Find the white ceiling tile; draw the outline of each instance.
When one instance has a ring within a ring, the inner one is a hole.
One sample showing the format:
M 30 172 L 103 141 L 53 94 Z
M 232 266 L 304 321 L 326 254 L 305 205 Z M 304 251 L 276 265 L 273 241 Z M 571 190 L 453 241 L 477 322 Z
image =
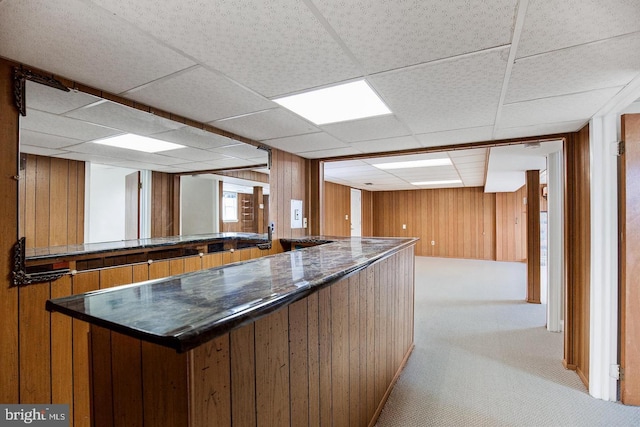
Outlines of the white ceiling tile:
M 293 153 L 298 153 L 319 150 L 342 148 L 348 147 L 347 145 L 329 134 L 322 132 L 316 132 L 318 133 L 313 133 L 282 138 L 272 139 L 264 142 L 272 147 Z
M 466 156 L 452 157 L 453 162 L 457 166 L 465 166 L 472 165 L 479 163 L 483 163 L 486 159 L 486 153 L 481 154 Z M 460 150 L 463 151 L 465 150 Z
M 117 158 L 106 156 L 100 155 L 96 153 L 86 152 L 88 153 L 73 152 L 70 152 L 63 154 L 53 156 L 72 160 L 83 161 L 101 164 L 109 165 L 113 165 L 122 160 Z
M 443 1 L 371 2 L 346 2 L 342 0 L 325 0 L 315 4 L 348 47 L 369 73 L 393 69 L 480 50 L 510 43 L 518 0 L 494 0 L 490 2 L 472 2 L 463 0 Z
M 50 156 L 63 155 L 67 153 L 67 151 L 55 149 L 48 148 L 40 146 L 33 146 L 24 144 L 20 144 L 20 151 L 21 153 L 38 155 L 43 156 Z
M 78 140 L 85 141 L 121 134 L 122 131 L 106 127 L 100 126 L 74 119 L 42 112 L 37 110 L 32 111 L 28 111 L 26 117 L 20 117 L 20 130 L 27 130 L 69 138 Z
M 537 0 L 529 0 L 526 15 L 518 47 L 517 58 L 569 47 L 633 32 L 640 31 L 640 3 L 636 0 L 565 0 L 559 1 Z
M 463 161 L 467 158 L 472 158 L 477 159 L 481 157 L 485 157 L 487 153 L 487 148 L 473 148 L 471 149 L 453 150 L 448 153 L 449 157 L 458 161 Z
M 434 159 L 438 159 L 447 158 L 447 153 L 420 153 L 422 154 L 404 155 L 398 155 L 383 157 L 385 156 L 379 156 L 363 159 L 362 161 L 368 164 L 372 165 L 382 163 L 393 163 L 409 161 L 417 160 Z
M 324 170 L 326 171 L 336 169 L 347 168 L 366 167 L 370 166 L 362 160 L 346 160 L 344 161 L 330 161 L 324 163 Z
M 119 159 L 123 161 L 139 161 L 137 162 L 165 165 L 184 163 L 186 161 L 165 156 L 159 154 L 140 152 L 140 151 L 124 149 L 88 142 L 73 147 L 73 151 L 76 152 L 101 156 Z
M 257 165 L 258 161 L 251 159 L 232 158 L 228 158 L 223 160 L 217 161 L 213 161 L 207 162 L 210 169 L 224 169 L 241 167 Z
M 402 71 L 371 77 L 370 81 L 392 111 L 415 133 L 428 133 L 440 131 L 458 129 L 464 124 L 466 128 L 493 125 L 501 93 L 508 52 L 506 48 L 412 68 Z
M 121 131 L 141 135 L 150 135 L 171 130 L 177 129 L 184 126 L 183 124 L 149 113 L 112 102 L 107 101 L 100 103 L 91 105 L 68 113 L 66 116 L 78 119 L 98 125 L 121 130 Z
M 190 0 L 177 3 L 151 0 L 124 1 L 96 0 L 98 4 L 134 23 L 147 32 L 226 75 L 233 76 L 235 80 L 265 96 L 269 97 L 344 80 L 361 75 L 356 65 L 303 2 L 291 0 L 273 0 L 266 2 L 249 2 L 238 0 L 225 0 L 210 2 Z
M 99 8 L 89 2 L 78 0 L 69 0 L 52 2 L 47 0 L 23 0 L 19 1 L 6 1 L 0 4 L 0 55 L 25 63 L 110 92 L 119 93 L 193 65 L 192 61 L 170 49 L 125 22 L 117 16 Z
M 485 126 L 481 127 L 477 127 L 464 129 L 458 129 L 446 131 L 418 134 L 416 137 L 423 147 L 430 147 L 456 144 L 483 141 L 487 141 L 492 139 L 493 126 Z
M 385 115 L 376 117 L 332 124 L 321 126 L 323 130 L 345 142 L 353 143 L 362 141 L 388 138 L 409 135 L 411 132 L 393 115 Z
M 169 166 L 161 165 L 153 163 L 147 163 L 135 161 L 128 161 L 124 161 L 116 162 L 110 162 L 109 165 L 136 170 L 147 170 L 165 172 L 169 170 L 165 169 L 171 167 Z
M 81 92 L 71 90 L 67 92 L 41 84 L 35 83 L 30 81 L 26 81 L 25 94 L 27 110 L 38 110 L 55 114 L 62 114 L 75 109 L 102 100 L 100 98 Z
M 310 151 L 299 154 L 301 157 L 311 159 L 330 157 L 348 156 L 349 155 L 361 154 L 360 150 L 350 147 L 344 148 L 338 148 L 326 150 Z
M 37 146 L 50 149 L 57 149 L 78 144 L 84 141 L 70 138 L 68 138 L 61 136 L 53 135 L 22 129 L 19 136 L 21 148 L 24 145 Z
M 178 74 L 174 77 L 167 78 L 127 93 L 125 97 L 202 122 L 207 122 L 276 107 L 275 103 L 255 94 L 224 77 L 199 66 L 186 72 Z
M 400 137 L 379 139 L 352 143 L 349 145 L 365 153 L 379 153 L 388 151 L 412 149 L 421 147 L 414 136 L 402 136 Z
M 621 88 L 609 88 L 594 91 L 523 102 L 505 105 L 502 110 L 500 127 L 517 127 L 530 125 L 583 120 L 588 120 L 609 99 L 618 92 Z
M 161 155 L 170 157 L 182 160 L 183 162 L 192 161 L 210 161 L 223 159 L 226 157 L 221 154 L 214 152 L 190 147 L 185 148 L 181 148 L 173 150 L 170 150 L 159 153 Z
M 221 154 L 227 157 L 231 157 L 241 159 L 255 159 L 265 163 L 268 161 L 268 155 L 267 151 L 263 150 L 251 145 L 245 144 L 236 144 L 238 145 L 233 145 L 217 148 L 213 150 L 216 153 Z
M 261 141 L 265 140 L 316 132 L 319 132 L 317 128 L 293 113 L 281 108 L 273 109 L 226 120 L 212 122 L 213 125 L 217 127 L 247 138 Z
M 562 50 L 556 51 L 550 53 L 522 59 L 515 62 L 509 83 L 505 103 L 509 103 L 579 92 L 602 88 L 621 86 L 625 85 L 640 74 L 640 55 L 633 55 L 628 53 L 640 51 L 640 32 L 632 35 Z M 640 10 L 637 18 L 640 20 Z
M 217 134 L 188 126 L 181 127 L 182 128 L 161 133 L 157 133 L 152 136 L 155 138 L 176 143 L 195 148 L 208 149 L 212 149 L 229 145 L 234 145 L 238 143 L 237 141 Z
M 574 132 L 579 130 L 587 124 L 589 120 L 585 118 L 580 120 L 556 123 L 555 122 L 538 124 L 534 125 L 503 128 L 498 128 L 495 133 L 495 139 L 513 139 L 523 137 L 550 135 L 559 133 Z

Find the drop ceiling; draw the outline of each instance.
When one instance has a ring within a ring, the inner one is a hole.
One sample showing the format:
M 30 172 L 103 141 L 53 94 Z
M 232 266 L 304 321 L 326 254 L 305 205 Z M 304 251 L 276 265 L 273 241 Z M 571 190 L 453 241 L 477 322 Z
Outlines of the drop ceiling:
M 627 96 L 640 86 L 640 3 L 636 0 L 518 0 L 466 1 L 345 2 L 341 0 L 200 1 L 112 0 L 0 0 L 0 56 L 14 60 L 262 142 L 267 145 L 311 159 L 367 154 L 375 157 L 391 151 L 572 132 L 581 128 L 613 98 Z M 31 152 L 106 163 L 118 157 L 116 152 L 90 150 L 89 136 L 120 131 L 127 118 L 119 116 L 112 105 L 95 105 L 79 96 L 29 115 L 22 134 Z M 317 126 L 277 105 L 272 99 L 286 95 L 364 78 L 391 109 L 393 115 Z M 125 165 L 138 164 L 161 171 L 185 171 L 207 169 L 218 160 L 213 153 L 228 141 L 210 141 L 191 129 L 144 121 L 138 132 L 163 136 L 173 142 L 190 141 L 181 158 L 161 154 L 119 161 Z M 388 174 L 375 176 L 367 167 L 373 159 L 328 164 L 328 179 L 361 188 L 363 179 L 383 178 L 380 189 L 406 189 L 408 177 Z M 464 186 L 483 186 L 492 172 L 488 149 L 448 153 Z M 87 129 L 86 122 L 94 123 L 98 113 L 114 120 Z M 246 146 L 228 157 L 247 161 Z M 55 123 L 51 115 L 66 119 Z M 64 134 L 54 132 L 62 126 Z

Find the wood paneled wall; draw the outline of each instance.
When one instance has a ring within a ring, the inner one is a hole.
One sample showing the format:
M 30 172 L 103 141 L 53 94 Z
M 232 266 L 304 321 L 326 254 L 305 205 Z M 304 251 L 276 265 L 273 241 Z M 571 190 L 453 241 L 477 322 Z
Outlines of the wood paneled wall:
M 588 386 L 589 376 L 590 268 L 590 192 L 589 127 L 585 125 L 583 129 L 569 136 L 564 145 L 565 171 L 565 255 L 566 293 L 564 363 L 567 368 L 575 369 L 584 383 Z
M 620 365 L 624 372 L 620 385 L 620 399 L 625 404 L 640 405 L 640 345 L 638 340 L 640 336 L 640 312 L 637 308 L 640 304 L 640 288 L 637 284 L 640 273 L 640 193 L 638 185 L 640 181 L 640 114 L 624 114 L 622 118 L 622 136 L 625 146 L 624 154 L 620 158 L 620 208 L 619 229 L 621 238 L 619 243 L 620 269 Z
M 361 198 L 362 220 L 362 236 L 373 236 L 373 220 L 374 216 L 373 197 L 373 192 L 364 190 L 361 190 Z
M 525 185 L 515 192 L 509 193 L 496 193 L 496 261 L 526 261 L 527 256 L 526 237 L 526 205 L 524 201 L 527 196 L 526 187 Z
M 309 218 L 309 203 L 304 203 L 307 199 L 307 169 L 308 161 L 296 155 L 279 150 L 272 149 L 272 167 L 270 173 L 270 188 L 269 221 L 275 224 L 274 239 L 280 238 L 305 236 L 307 229 L 302 228 L 296 229 L 291 229 L 291 200 L 303 200 L 304 217 Z
M 527 266 L 527 290 L 526 299 L 528 303 L 532 303 L 541 304 L 541 298 L 540 287 L 541 265 L 540 260 L 541 256 L 540 227 L 540 174 L 538 170 L 526 170 L 526 189 L 527 193 L 526 216 L 526 230 L 525 234 Z M 531 238 L 526 237 L 531 236 Z
M 496 198 L 494 194 L 483 193 L 482 188 L 460 188 L 458 189 L 441 189 L 383 192 L 373 192 L 373 235 L 380 236 L 420 237 L 415 255 L 495 260 L 496 216 Z
M 180 199 L 180 187 L 178 175 L 164 173 L 153 171 L 152 176 L 151 217 L 151 238 L 180 235 L 179 231 L 180 223 L 179 219 Z
M 351 223 L 349 217 L 351 213 L 350 208 L 351 204 L 350 200 L 351 196 L 350 187 L 330 182 L 325 182 L 324 187 L 324 234 L 331 236 L 351 236 Z
M 0 381 L 0 402 L 7 403 L 16 403 L 20 402 L 19 339 L 19 324 L 18 289 L 9 287 L 12 269 L 12 262 L 11 255 L 13 245 L 18 241 L 18 197 L 19 187 L 18 182 L 13 178 L 19 175 L 18 158 L 18 145 L 19 119 L 18 112 L 13 102 L 14 98 L 13 93 L 14 82 L 12 68 L 12 64 L 0 58 L 0 170 L 2 174 L 0 181 L 0 252 L 0 312 L 0 368 L 2 372 L 2 377 Z
M 26 238 L 26 247 L 31 248 L 84 243 L 85 166 L 85 162 L 26 154 L 22 154 L 19 187 L 19 233 Z
M 373 425 L 413 346 L 414 290 L 414 252 L 411 246 L 276 312 L 213 340 L 185 354 L 133 339 L 92 326 L 94 397 L 96 427 L 122 425 L 119 420 L 127 420 L 127 425 L 172 427 L 227 426 L 363 426 Z
M 3 402 L 40 403 L 70 403 L 72 426 L 90 426 L 90 397 L 88 324 L 57 313 L 50 313 L 44 310 L 46 300 L 101 289 L 179 274 L 259 257 L 271 253 L 252 248 L 226 252 L 167 260 L 80 272 L 73 276 L 66 276 L 53 282 L 27 286 L 19 289 L 19 321 L 22 326 L 19 341 L 19 376 L 19 398 L 3 400 Z M 108 352 L 100 353 L 100 358 L 94 361 L 102 369 L 127 370 L 120 361 L 129 356 Z M 137 385 L 130 378 L 113 389 L 119 393 L 129 396 Z M 97 417 L 102 416 L 104 402 L 94 402 L 93 411 Z M 136 425 L 134 421 L 120 419 L 115 425 Z M 7 391 L 8 385 L 3 382 L 2 387 L 3 393 Z M 105 384 L 94 383 L 93 387 L 101 387 Z M 113 340 L 122 339 L 114 334 Z

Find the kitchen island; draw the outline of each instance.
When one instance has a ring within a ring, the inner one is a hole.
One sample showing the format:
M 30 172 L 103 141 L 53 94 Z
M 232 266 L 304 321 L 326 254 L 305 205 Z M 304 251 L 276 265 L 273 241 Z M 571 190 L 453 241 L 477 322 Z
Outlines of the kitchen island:
M 395 380 L 413 346 L 414 239 L 376 238 L 319 238 L 324 244 L 211 269 L 47 301 L 47 308 L 91 323 L 92 419 L 96 425 L 192 426 L 225 425 L 368 425 L 375 420 Z

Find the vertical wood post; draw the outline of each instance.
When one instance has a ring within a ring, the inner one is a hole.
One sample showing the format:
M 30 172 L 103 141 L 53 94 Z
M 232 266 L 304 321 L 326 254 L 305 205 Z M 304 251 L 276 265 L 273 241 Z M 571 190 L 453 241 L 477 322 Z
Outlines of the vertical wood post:
M 309 229 L 308 234 L 313 235 L 322 235 L 324 232 L 324 210 L 323 206 L 324 200 L 324 162 L 316 160 L 310 160 L 307 169 L 308 173 L 307 178 L 307 191 L 306 193 L 308 198 L 307 202 L 309 223 Z
M 527 199 L 527 221 L 526 225 L 527 231 L 527 294 L 526 299 L 528 303 L 540 304 L 540 205 L 540 179 L 538 170 L 527 170 L 526 175 Z
M 18 181 L 15 177 L 19 175 L 18 163 L 19 149 L 18 137 L 19 127 L 19 113 L 14 105 L 13 90 L 13 70 L 10 63 L 0 59 L 0 118 L 1 122 L 0 131 L 0 188 L 0 214 L 2 219 L 0 223 L 0 311 L 2 318 L 0 325 L 0 366 L 2 370 L 2 381 L 0 381 L 0 402 L 7 403 L 19 403 L 18 320 L 18 289 L 10 287 L 12 267 L 12 248 L 18 239 Z

